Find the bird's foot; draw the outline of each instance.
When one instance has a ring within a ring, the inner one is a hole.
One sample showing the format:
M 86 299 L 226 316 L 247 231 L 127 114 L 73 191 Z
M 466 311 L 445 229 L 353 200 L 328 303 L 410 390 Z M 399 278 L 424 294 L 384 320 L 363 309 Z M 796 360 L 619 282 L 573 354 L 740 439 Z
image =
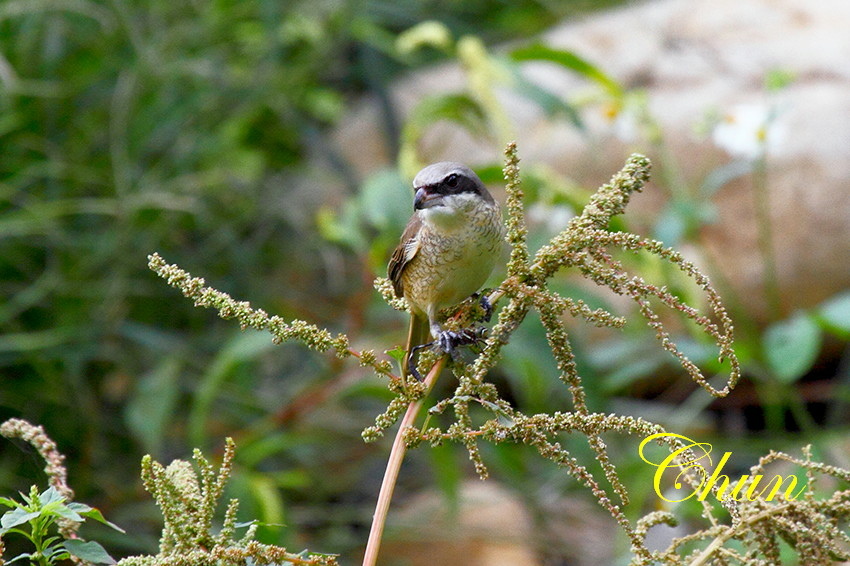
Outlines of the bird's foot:
M 483 327 L 467 328 L 456 331 L 442 331 L 439 335 L 436 341 L 441 351 L 450 355 L 455 359 L 458 346 L 463 346 L 477 344 L 483 340 L 487 330 L 484 326 Z
M 421 349 L 434 347 L 441 352 L 450 355 L 453 360 L 457 359 L 457 347 L 478 344 L 483 341 L 487 331 L 486 327 L 478 327 L 474 328 L 467 328 L 456 331 L 441 331 L 435 341 L 416 346 L 412 349 L 408 358 L 408 373 L 420 381 L 424 379 L 418 371 L 416 366 L 417 354 Z

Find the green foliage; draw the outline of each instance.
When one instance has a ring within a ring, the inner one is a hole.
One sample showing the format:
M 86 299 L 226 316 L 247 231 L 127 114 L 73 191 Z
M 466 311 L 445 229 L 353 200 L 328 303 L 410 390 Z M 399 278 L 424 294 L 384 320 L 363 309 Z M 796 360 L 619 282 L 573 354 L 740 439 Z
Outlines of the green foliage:
M 773 375 L 782 382 L 791 382 L 800 378 L 810 369 L 820 350 L 821 344 L 821 333 L 816 321 L 810 316 L 804 313 L 799 313 L 791 318 L 771 325 L 765 332 L 763 336 L 763 344 L 766 361 Z
M 405 413 L 387 472 L 394 483 L 404 446 L 455 442 L 465 447 L 481 478 L 488 475 L 480 444 L 526 444 L 563 469 L 611 515 L 629 538 L 633 564 L 703 564 L 721 553 L 727 563 L 748 564 L 757 557 L 770 561 L 778 560 L 778 535 L 805 561 L 849 558 L 840 543 L 847 538 L 836 525 L 848 518 L 850 492 L 838 490 L 827 500 L 816 499 L 810 490 L 803 499 L 723 498 L 715 483 L 711 489 L 733 522 L 725 526 L 711 504 L 701 499 L 703 515 L 709 526 L 673 540 L 667 550 L 649 550 L 645 540 L 651 526 L 679 523 L 671 512 L 652 512 L 633 523 L 622 509 L 630 503 L 629 488 L 601 435 L 615 433 L 654 439 L 673 452 L 673 460 L 681 471 L 675 480 L 697 490 L 706 481 L 696 473 L 689 449 L 658 425 L 634 416 L 591 412 L 562 315 L 582 318 L 598 326 L 622 327 L 626 320 L 602 309 L 591 310 L 585 303 L 553 292 L 546 283 L 562 267 L 574 267 L 589 279 L 635 301 L 642 316 L 659 341 L 701 387 L 718 398 L 729 394 L 740 376 L 740 366 L 732 346 L 732 323 L 707 277 L 672 249 L 630 233 L 608 231 L 612 217 L 623 213 L 633 193 L 641 190 L 649 176 L 649 161 L 643 156 L 633 155 L 619 174 L 596 192 L 580 214 L 532 256 L 527 245 L 528 234 L 515 144 L 509 144 L 504 172 L 507 183 L 507 237 L 511 250 L 506 277 L 490 297 L 491 305 L 506 297 L 508 304 L 499 308 L 497 321 L 473 362 L 451 360 L 448 365 L 459 382 L 454 392 L 431 405 L 424 425 L 412 426 L 412 420 L 446 360 L 438 360 L 423 382 L 412 379 L 406 383 L 392 373 L 389 360 L 379 360 L 371 350 L 354 351 L 343 334 L 334 338 L 326 331 L 298 320 L 288 323 L 204 285 L 203 281 L 152 254 L 149 266 L 197 305 L 216 308 L 224 318 L 236 318 L 246 327 L 270 331 L 276 340 L 295 339 L 314 349 L 334 351 L 338 357 L 354 356 L 387 380 L 395 397 L 362 436 L 368 441 L 376 440 Z M 513 335 L 533 308 L 538 312 L 560 378 L 572 397 L 572 410 L 527 415 L 502 397 L 488 378 Z M 715 344 L 730 373 L 726 386 L 716 389 L 671 338 L 657 309 L 664 305 L 689 320 Z M 668 291 L 627 273 L 623 264 L 614 259 L 614 249 L 651 254 L 683 272 L 706 295 L 712 318 Z M 817 473 L 848 481 L 849 471 L 814 462 L 807 447 L 805 461 L 772 451 L 750 470 L 750 477 L 763 477 L 766 464 L 782 459 L 805 468 L 810 487 Z M 585 437 L 594 466 L 576 456 L 556 438 L 565 433 Z M 380 499 L 375 517 L 379 528 L 370 537 L 366 563 L 374 564 L 388 500 Z M 403 310 L 405 302 L 393 296 L 392 288 L 382 277 L 375 285 L 390 305 Z M 461 329 L 471 322 L 472 310 L 464 304 L 448 324 Z M 780 329 L 777 343 L 784 343 L 804 325 L 796 321 Z M 441 482 L 450 494 L 455 489 L 457 478 L 439 465 Z M 431 426 L 432 418 L 452 412 L 454 417 L 448 426 Z
M 797 311 L 793 316 L 773 323 L 766 328 L 762 336 L 761 351 L 770 377 L 783 384 L 795 383 L 811 371 L 821 352 L 824 332 L 846 339 L 850 328 L 850 294 L 845 292 L 834 296 L 815 308 Z
M 30 553 L 22 553 L 8 562 L 27 560 L 40 566 L 56 563 L 71 557 L 96 564 L 114 564 L 115 562 L 97 542 L 82 540 L 77 534 L 78 527 L 88 518 L 107 525 L 123 533 L 122 529 L 105 519 L 99 510 L 81 503 L 73 502 L 73 492 L 66 484 L 67 471 L 64 466 L 64 456 L 58 452 L 56 445 L 45 433 L 42 427 L 33 425 L 21 419 L 10 419 L 0 424 L 0 435 L 9 439 L 20 438 L 33 446 L 45 462 L 45 472 L 51 485 L 45 491 L 40 493 L 37 486 L 32 485 L 28 495 L 21 494 L 22 502 L 6 497 L 0 497 L 0 504 L 12 509 L 0 516 L 0 564 L 3 560 L 3 537 L 10 533 L 21 535 L 33 545 L 34 551 Z M 58 527 L 58 536 L 51 532 L 54 525 Z
M 713 223 L 719 215 L 712 200 L 718 191 L 733 181 L 749 181 L 756 196 L 755 218 L 769 323 L 763 330 L 748 326 L 740 341 L 744 373 L 752 374 L 759 383 L 757 390 L 769 412 L 768 427 L 778 434 L 784 429 L 783 410 L 790 410 L 800 426 L 811 432 L 815 423 L 806 413 L 805 402 L 793 387 L 787 387 L 810 373 L 823 353 L 822 332 L 828 332 L 846 341 L 847 312 L 841 294 L 819 307 L 801 311 L 791 316 L 781 309 L 774 248 L 773 229 L 768 213 L 768 160 L 766 140 L 753 131 L 740 131 L 735 134 L 747 139 L 748 152 L 734 152 L 729 162 L 714 164 L 691 179 L 682 174 L 683 167 L 673 159 L 659 123 L 649 110 L 649 101 L 643 92 L 626 90 L 602 70 L 575 53 L 557 50 L 543 44 L 530 44 L 515 49 L 508 54 L 513 62 L 547 61 L 579 74 L 598 86 L 599 93 L 564 100 L 557 92 L 544 94 L 573 108 L 575 126 L 581 127 L 581 111 L 586 107 L 604 111 L 611 121 L 611 130 L 625 142 L 645 146 L 655 158 L 659 173 L 656 183 L 668 194 L 667 202 L 655 222 L 653 233 L 656 239 L 670 246 L 701 245 L 700 235 L 702 228 Z M 669 371 L 667 362 L 658 355 L 646 354 L 642 351 L 650 337 L 638 331 L 590 347 L 597 370 L 606 375 L 606 393 L 613 394 L 634 386 L 652 375 Z M 630 264 L 645 272 L 656 272 L 676 296 L 695 301 L 679 273 L 661 266 L 656 259 L 642 255 Z M 793 83 L 794 75 L 780 69 L 768 72 L 765 77 L 766 98 L 764 131 L 768 131 L 782 108 L 769 96 Z M 712 371 L 719 371 L 715 363 L 705 355 L 706 342 L 686 326 L 678 331 L 677 341 Z M 720 277 L 716 269 L 711 269 L 727 292 L 733 318 L 743 322 L 750 316 L 739 307 L 742 301 Z M 708 109 L 701 133 L 706 135 L 722 121 L 714 109 Z M 629 124 L 628 133 L 617 133 L 618 124 Z M 545 99 L 538 96 L 537 101 L 545 109 Z M 550 177 L 543 184 L 553 184 Z
M 509 118 L 510 110 L 500 103 L 495 94 L 498 88 L 508 88 L 532 101 L 552 119 L 566 119 L 579 129 L 584 129 L 578 106 L 559 93 L 549 91 L 526 79 L 519 64 L 530 61 L 549 62 L 587 79 L 590 84 L 598 87 L 617 109 L 624 104 L 625 94 L 623 87 L 599 67 L 571 51 L 554 49 L 538 43 L 514 49 L 506 54 L 496 54 L 488 50 L 477 35 L 454 36 L 446 24 L 430 20 L 414 26 L 398 36 L 391 51 L 400 57 L 407 58 L 430 47 L 457 59 L 464 73 L 465 81 L 458 90 L 422 97 L 406 118 L 400 130 L 398 164 L 401 173 L 381 171 L 364 180 L 358 194 L 346 201 L 338 213 L 324 207 L 316 217 L 321 234 L 326 240 L 368 255 L 370 265 L 376 270 L 381 269 L 389 249 L 395 245 L 399 232 L 408 213 L 407 208 L 399 209 L 398 187 L 425 165 L 420 150 L 421 141 L 437 124 L 446 123 L 465 132 L 472 138 L 499 147 L 514 136 Z M 570 204 L 574 208 L 580 207 L 589 192 L 543 167 L 528 170 L 526 182 L 536 200 L 551 206 Z M 480 166 L 478 172 L 485 183 L 499 181 L 501 176 L 498 164 Z
M 205 427 L 221 415 L 207 398 L 192 404 L 194 384 L 201 379 L 214 394 L 248 366 L 259 366 L 265 355 L 261 347 L 216 367 L 218 345 L 232 338 L 225 328 L 207 328 L 205 335 L 187 331 L 206 327 L 179 298 L 162 295 L 136 250 L 158 249 L 201 261 L 215 274 L 226 274 L 231 288 L 289 311 L 308 303 L 312 314 L 335 311 L 324 302 L 304 300 L 305 294 L 330 293 L 326 278 L 314 260 L 318 237 L 310 238 L 310 199 L 297 195 L 284 178 L 300 168 L 313 136 L 339 117 L 345 95 L 359 90 L 345 56 L 356 42 L 349 31 L 348 6 L 305 8 L 308 3 L 212 2 L 197 6 L 162 2 L 4 2 L 0 8 L 0 64 L 3 68 L 0 102 L 0 274 L 4 299 L 0 309 L 0 369 L 9 377 L 0 393 L 0 416 L 25 416 L 54 430 L 73 457 L 87 459 L 76 483 L 84 491 L 132 508 L 138 496 L 125 481 L 141 448 L 159 455 L 185 445 L 185 413 L 170 409 L 191 403 L 193 436 L 201 446 L 209 441 Z M 0 476 L 6 489 L 27 481 L 25 464 L 4 457 Z M 315 379 L 320 370 L 306 366 L 294 381 Z M 282 264 L 299 272 L 298 282 L 277 272 Z M 294 371 L 278 359 L 269 372 Z M 247 392 L 242 407 L 261 404 Z M 297 236 L 303 243 L 296 247 L 286 244 Z
M 850 338 L 850 292 L 845 292 L 839 294 L 825 302 L 817 310 L 815 315 L 825 328 L 839 336 Z
M 187 461 L 175 460 L 166 468 L 147 455 L 142 459 L 142 481 L 162 512 L 165 522 L 157 556 L 135 556 L 116 562 L 98 542 L 82 540 L 75 532 L 86 518 L 93 519 L 123 533 L 123 529 L 106 520 L 100 511 L 87 505 L 71 501 L 64 493 L 73 493 L 62 483 L 39 493 L 37 486 L 32 486 L 28 495 L 21 494 L 22 502 L 0 496 L 0 504 L 11 509 L 0 517 L 0 564 L 26 560 L 39 566 L 46 566 L 70 559 L 79 564 L 121 564 L 125 566 L 224 565 L 242 566 L 247 563 L 316 566 L 333 566 L 337 564 L 335 556 L 303 552 L 294 555 L 279 546 L 262 544 L 254 540 L 259 525 L 257 521 L 237 524 L 238 499 L 231 499 L 217 534 L 213 534 L 213 522 L 219 502 L 232 472 L 235 445 L 229 437 L 226 442 L 222 464 L 218 470 L 196 449 L 194 455 L 197 471 Z M 64 480 L 66 473 L 61 464 L 64 457 L 55 450 L 55 445 L 44 433 L 43 429 L 20 419 L 12 419 L 0 425 L 3 436 L 24 438 L 38 449 L 48 465 L 47 470 L 53 483 L 60 483 L 57 478 Z M 8 561 L 3 560 L 3 538 L 11 533 L 21 535 L 31 542 L 34 552 L 20 554 Z M 239 539 L 234 538 L 236 530 L 247 527 L 247 532 Z M 53 525 L 58 525 L 59 536 L 51 534 Z
M 50 428 L 75 457 L 85 453 L 88 465 L 77 480 L 80 487 L 131 507 L 137 497 L 123 482 L 139 449 L 158 453 L 187 447 L 184 415 L 165 409 L 189 402 L 195 383 L 208 377 L 219 344 L 232 339 L 225 326 L 209 327 L 179 298 L 163 294 L 146 269 L 143 255 L 156 248 L 185 263 L 191 257 L 235 292 L 284 311 L 332 321 L 361 286 L 361 263 L 333 256 L 313 225 L 314 213 L 324 196 L 314 189 L 338 182 L 353 192 L 359 184 L 325 133 L 363 92 L 385 97 L 388 83 L 404 69 L 433 61 L 433 55 L 405 60 L 394 49 L 395 36 L 434 11 L 417 0 L 314 2 L 304 0 L 188 3 L 78 0 L 57 2 L 14 0 L 0 3 L 0 207 L 0 369 L 15 383 L 0 393 L 0 415 L 25 416 Z M 327 375 L 327 368 L 272 357 L 259 350 L 249 359 L 227 366 L 224 386 L 239 389 L 240 407 L 230 412 L 201 404 L 214 418 L 194 417 L 193 439 L 221 436 L 196 429 L 226 414 L 245 427 L 244 407 L 264 407 L 269 397 L 287 398 Z M 440 11 L 452 33 L 475 31 L 469 22 L 479 22 L 489 41 L 539 31 L 582 6 L 486 0 L 445 6 Z M 264 367 L 267 375 L 288 374 L 290 390 L 263 397 L 233 376 L 249 367 Z M 9 489 L 23 473 L 19 463 L 3 460 L 1 478 Z M 389 147 L 396 145 L 391 112 L 384 116 Z M 142 418 L 148 408 L 157 415 Z
M 516 62 L 533 61 L 545 61 L 554 63 L 588 78 L 602 86 L 612 98 L 618 99 L 624 96 L 623 87 L 600 68 L 574 52 L 556 49 L 541 43 L 535 43 L 515 49 L 510 54 L 511 59 Z
M 189 564 L 194 565 L 241 566 L 247 563 L 316 566 L 336 566 L 336 556 L 303 552 L 294 554 L 281 547 L 262 544 L 254 540 L 259 522 L 236 523 L 239 499 L 231 499 L 226 509 L 223 522 L 217 534 L 213 534 L 213 521 L 216 510 L 232 471 L 235 446 L 231 438 L 227 438 L 221 467 L 217 471 L 198 449 L 194 451 L 195 470 L 190 462 L 175 460 L 166 467 L 155 461 L 148 455 L 142 459 L 142 478 L 146 489 L 154 498 L 164 517 L 164 523 L 159 552 L 156 556 L 135 556 L 122 559 L 118 564 L 125 566 L 175 566 Z M 237 530 L 247 527 L 247 532 L 239 538 L 234 538 Z
M 406 176 L 411 176 L 425 165 L 415 156 L 415 148 L 424 134 L 435 124 L 444 120 L 466 129 L 479 137 L 487 134 L 486 125 L 488 121 L 487 112 L 480 101 L 470 94 L 457 93 L 459 94 L 436 95 L 424 98 L 415 108 L 404 125 L 401 138 L 402 147 L 400 160 L 402 164 L 402 169 Z
M 622 106 L 625 95 L 623 87 L 600 68 L 573 52 L 555 49 L 538 43 L 514 49 L 505 56 L 493 55 L 476 36 L 463 36 L 454 41 L 448 28 L 436 22 L 429 21 L 418 25 L 399 36 L 396 47 L 400 53 L 407 54 L 429 45 L 456 57 L 466 75 L 467 83 L 463 91 L 433 95 L 422 99 L 407 118 L 402 131 L 399 159 L 400 167 L 406 176 L 411 176 L 424 165 L 419 157 L 418 144 L 426 132 L 437 122 L 446 121 L 465 130 L 475 139 L 495 141 L 499 145 L 514 137 L 509 118 L 510 111 L 497 100 L 494 89 L 506 86 L 534 102 L 552 119 L 564 117 L 579 129 L 584 127 L 577 107 L 559 94 L 548 91 L 525 78 L 518 64 L 530 61 L 551 62 L 600 86 L 617 110 Z
M 9 564 L 21 560 L 28 560 L 32 563 L 41 566 L 56 564 L 73 556 L 94 564 L 116 564 L 99 543 L 76 538 L 63 540 L 61 536 L 51 534 L 52 527 L 60 520 L 82 523 L 86 518 L 93 519 L 123 532 L 120 528 L 105 520 L 98 510 L 81 503 L 69 502 L 52 486 L 40 494 L 36 486 L 32 486 L 28 495 L 21 494 L 22 502 L 0 496 L 0 504 L 12 509 L 0 516 L 0 539 L 11 533 L 19 534 L 29 540 L 34 548 L 34 552 L 21 554 L 5 563 Z
M 170 417 L 179 399 L 179 375 L 183 366 L 177 356 L 170 356 L 149 372 L 141 376 L 137 384 L 135 394 L 127 405 L 125 414 L 128 427 L 149 452 L 158 453 L 161 449 Z
M 230 484 L 239 491 L 243 511 L 268 523 L 309 513 L 311 529 L 258 530 L 264 543 L 310 538 L 344 552 L 362 543 L 348 532 L 371 512 L 363 507 L 374 492 L 374 453 L 350 448 L 381 403 L 395 394 L 341 370 L 344 361 L 312 356 L 293 346 L 272 349 L 268 337 L 242 334 L 193 311 L 191 303 L 162 287 L 146 269 L 143 255 L 154 249 L 181 265 L 201 266 L 217 286 L 289 319 L 305 319 L 388 349 L 403 332 L 366 283 L 382 268 L 409 212 L 405 175 L 393 167 L 358 179 L 324 133 L 364 91 L 384 104 L 375 135 L 386 135 L 390 156 L 401 148 L 406 172 L 424 159 L 418 146 L 435 121 L 463 129 L 497 153 L 510 134 L 510 110 L 493 103 L 493 90 L 509 88 L 528 98 L 549 117 L 582 128 L 584 111 L 602 108 L 613 123 L 634 121 L 638 136 L 628 141 L 653 158 L 656 184 L 670 197 L 651 234 L 669 246 L 698 245 L 700 230 L 717 216 L 711 197 L 733 179 L 749 179 L 765 171 L 747 158 L 714 165 L 688 180 L 673 159 L 644 93 L 630 90 L 581 54 L 534 44 L 495 50 L 489 42 L 538 33 L 567 14 L 599 7 L 601 3 L 478 0 L 440 5 L 440 22 L 414 25 L 434 16 L 433 5 L 412 0 L 179 3 L 11 0 L 0 4 L 0 279 L 5 298 L 0 305 L 0 416 L 25 416 L 52 429 L 68 452 L 78 491 L 138 533 L 124 552 L 142 553 L 154 528 L 130 478 L 141 450 L 161 459 L 236 434 L 246 463 Z M 601 412 L 619 409 L 626 397 L 643 416 L 660 406 L 670 421 L 693 427 L 709 398 L 668 382 L 678 361 L 653 345 L 655 331 L 644 326 L 596 335 L 569 327 L 590 407 Z M 828 352 L 811 357 L 814 332 L 809 324 L 807 356 L 794 354 L 794 335 L 777 350 L 734 309 L 738 299 L 720 284 L 736 322 L 739 357 L 763 402 L 777 404 L 778 418 L 767 419 L 772 448 L 788 441 L 783 409 L 806 412 L 804 387 Z M 545 341 L 546 329 L 535 321 L 517 329 L 492 377 L 500 392 L 528 412 L 552 412 L 567 403 Z M 560 173 L 531 163 L 522 171 L 529 216 L 528 250 L 531 256 L 585 206 L 591 192 Z M 466 80 L 444 98 L 428 99 L 401 123 L 395 115 L 388 85 L 402 71 L 449 57 L 462 61 Z M 618 258 L 627 269 L 647 275 L 690 304 L 701 305 L 699 294 L 661 261 L 643 252 Z M 536 60 L 584 77 L 592 88 L 578 95 L 544 90 L 523 77 L 522 61 Z M 725 369 L 697 328 L 664 319 L 681 352 L 711 375 Z M 846 292 L 802 314 L 844 344 L 850 336 Z M 31 462 L 8 451 L 0 453 L 0 485 L 7 494 L 31 485 Z M 556 293 L 621 315 L 614 302 L 560 273 L 548 282 Z M 511 485 L 538 472 L 521 448 L 500 444 L 495 475 L 512 465 Z M 841 384 L 827 402 L 831 425 L 846 422 Z M 787 86 L 795 77 L 780 68 L 765 75 L 766 94 Z M 781 382 L 770 355 L 790 357 L 796 374 Z M 495 161 L 475 168 L 487 182 L 499 182 L 501 166 Z M 446 457 L 434 460 L 444 487 L 453 483 Z M 630 222 L 614 216 L 609 229 L 628 232 Z M 769 327 L 784 325 L 789 313 L 776 312 Z M 324 197 L 319 191 L 331 185 L 346 193 Z M 51 475 L 51 484 L 67 487 L 64 477 Z M 384 298 L 403 308 L 379 282 Z M 390 362 L 365 355 L 367 364 Z M 405 400 L 397 400 L 393 409 L 403 413 Z

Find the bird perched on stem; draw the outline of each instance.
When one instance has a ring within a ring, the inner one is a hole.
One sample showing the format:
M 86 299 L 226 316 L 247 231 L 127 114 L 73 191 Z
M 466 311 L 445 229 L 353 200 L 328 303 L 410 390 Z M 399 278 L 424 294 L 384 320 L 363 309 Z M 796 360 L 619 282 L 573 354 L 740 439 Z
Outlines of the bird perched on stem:
M 412 356 L 418 348 L 435 344 L 444 352 L 452 354 L 456 346 L 474 342 L 474 333 L 444 331 L 436 317 L 440 310 L 457 304 L 478 291 L 491 273 L 500 254 L 504 231 L 500 208 L 477 175 L 465 165 L 453 162 L 439 162 L 423 168 L 414 179 L 414 212 L 389 263 L 388 274 L 397 296 L 406 298 L 411 312 L 411 317 L 403 372 L 419 377 Z M 489 315 L 490 304 L 482 297 L 482 305 Z M 433 341 L 427 341 L 429 331 Z

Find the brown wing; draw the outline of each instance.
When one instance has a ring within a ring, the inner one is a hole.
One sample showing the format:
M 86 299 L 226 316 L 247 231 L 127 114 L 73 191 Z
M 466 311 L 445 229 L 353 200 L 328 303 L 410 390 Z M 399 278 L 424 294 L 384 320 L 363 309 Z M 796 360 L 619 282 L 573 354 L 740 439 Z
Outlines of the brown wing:
M 406 266 L 415 256 L 419 248 L 418 234 L 422 224 L 422 220 L 415 214 L 408 223 L 401 237 L 400 242 L 394 251 L 388 265 L 388 275 L 393 285 L 394 291 L 397 297 L 404 297 L 404 292 L 402 278 L 403 271 Z

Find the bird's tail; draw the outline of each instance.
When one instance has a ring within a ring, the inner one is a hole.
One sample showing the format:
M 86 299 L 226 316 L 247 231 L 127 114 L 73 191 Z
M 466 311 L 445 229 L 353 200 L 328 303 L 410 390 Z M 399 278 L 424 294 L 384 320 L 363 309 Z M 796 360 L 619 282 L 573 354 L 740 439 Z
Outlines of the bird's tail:
M 430 337 L 429 325 L 427 318 L 415 314 L 411 314 L 407 343 L 405 350 L 405 356 L 402 370 L 403 378 L 409 376 L 409 363 L 412 352 L 414 348 L 429 341 Z

